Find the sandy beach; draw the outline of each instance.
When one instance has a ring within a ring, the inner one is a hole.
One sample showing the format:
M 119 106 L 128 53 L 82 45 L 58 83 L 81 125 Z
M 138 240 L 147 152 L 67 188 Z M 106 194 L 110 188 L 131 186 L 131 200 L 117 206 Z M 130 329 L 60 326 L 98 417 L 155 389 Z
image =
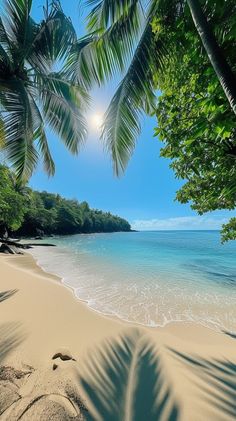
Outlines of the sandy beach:
M 87 305 L 75 298 L 72 291 L 64 286 L 55 276 L 46 273 L 37 266 L 31 255 L 27 254 L 23 256 L 0 256 L 0 292 L 15 291 L 0 303 L 1 325 L 0 361 L 2 366 L 0 378 L 2 419 L 42 420 L 46 419 L 141 420 L 233 420 L 236 416 L 236 338 L 221 332 L 217 332 L 198 325 L 181 323 L 170 324 L 163 328 L 145 328 L 102 315 L 89 309 Z M 135 409 L 131 406 L 135 397 Z M 85 405 L 86 409 L 82 407 L 81 398 Z

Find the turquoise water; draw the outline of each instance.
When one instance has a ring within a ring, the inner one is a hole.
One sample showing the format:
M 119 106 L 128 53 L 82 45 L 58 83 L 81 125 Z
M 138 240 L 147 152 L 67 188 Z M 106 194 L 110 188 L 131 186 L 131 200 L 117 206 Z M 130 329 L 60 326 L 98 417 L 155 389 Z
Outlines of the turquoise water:
M 221 246 L 219 231 L 159 231 L 150 232 L 99 234 L 68 236 L 50 239 L 59 247 L 55 248 L 37 248 L 33 250 L 33 254 L 44 269 L 57 274 L 63 278 L 63 283 L 73 288 L 77 297 L 87 302 L 90 307 L 105 314 L 115 315 L 126 320 L 150 326 L 163 326 L 169 322 L 178 321 L 189 322 L 193 321 L 217 329 L 236 330 L 236 241 Z

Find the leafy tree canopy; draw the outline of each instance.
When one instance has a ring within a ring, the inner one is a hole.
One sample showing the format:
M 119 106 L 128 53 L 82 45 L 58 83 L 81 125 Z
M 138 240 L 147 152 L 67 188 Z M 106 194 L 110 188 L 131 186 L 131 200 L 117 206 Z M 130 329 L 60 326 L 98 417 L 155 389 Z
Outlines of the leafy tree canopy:
M 124 219 L 106 212 L 90 209 L 89 205 L 85 202 L 80 203 L 76 200 L 69 200 L 64 198 L 57 194 L 35 191 L 27 187 L 21 190 L 15 183 L 15 179 L 12 172 L 6 167 L 0 165 L 0 226 L 4 227 L 17 235 L 28 236 L 58 234 L 71 234 L 80 233 L 103 232 L 130 231 L 130 224 Z
M 0 166 L 0 229 L 7 227 L 12 230 L 16 230 L 19 228 L 23 221 L 25 210 L 25 203 L 23 195 L 17 191 L 15 184 L 15 180 L 13 175 L 5 166 Z
M 160 33 L 168 40 L 172 55 L 166 59 L 165 73 L 156 71 L 156 86 L 161 92 L 156 110 L 158 125 L 156 135 L 165 143 L 160 155 L 172 160 L 170 165 L 177 177 L 187 181 L 177 193 L 176 199 L 183 203 L 190 202 L 193 209 L 200 214 L 218 209 L 234 209 L 236 205 L 236 124 L 235 115 L 222 91 L 220 84 L 211 66 L 190 19 L 177 19 L 178 32 L 170 27 L 163 26 L 161 19 L 154 19 L 152 23 L 153 31 L 158 39 Z M 211 19 L 211 24 L 214 29 L 217 38 L 234 71 L 236 71 L 235 49 L 236 43 L 236 37 L 235 14 L 231 11 L 235 9 L 235 2 L 230 0 L 226 2 L 218 1 L 209 1 L 208 7 L 215 6 Z M 234 218 L 223 227 L 223 241 L 230 239 L 236 239 L 236 226 Z

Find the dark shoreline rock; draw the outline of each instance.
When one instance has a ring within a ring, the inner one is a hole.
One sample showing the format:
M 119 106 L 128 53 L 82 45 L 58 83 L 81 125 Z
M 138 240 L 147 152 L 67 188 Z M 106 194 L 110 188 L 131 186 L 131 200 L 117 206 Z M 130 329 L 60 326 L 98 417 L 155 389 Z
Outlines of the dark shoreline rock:
M 25 249 L 29 249 L 33 247 L 34 246 L 54 247 L 57 245 L 50 243 L 24 243 L 26 244 L 20 243 L 20 240 L 16 239 L 18 240 L 2 239 L 0 237 L 0 243 L 2 243 L 2 245 L 7 246 L 19 248 Z M 10 253 L 13 254 L 15 253 Z
M 20 250 L 26 250 L 31 248 L 35 246 L 53 247 L 56 246 L 55 244 L 43 243 L 42 244 L 38 243 L 33 243 L 23 244 L 17 241 L 19 241 L 20 240 L 15 241 L 3 239 L 0 239 L 0 254 L 22 255 L 25 254 Z
M 0 247 L 0 253 L 7 254 L 21 254 L 22 256 L 23 252 L 21 251 L 20 251 L 18 247 L 13 245 L 5 244 L 7 243 L 2 243 Z

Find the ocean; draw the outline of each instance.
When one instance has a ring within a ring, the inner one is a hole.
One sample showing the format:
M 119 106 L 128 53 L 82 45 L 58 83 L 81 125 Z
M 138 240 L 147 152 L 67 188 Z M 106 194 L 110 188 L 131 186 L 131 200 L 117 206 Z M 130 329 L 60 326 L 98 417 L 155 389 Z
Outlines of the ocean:
M 59 275 L 64 285 L 72 287 L 77 298 L 87 302 L 88 306 L 95 310 L 104 314 L 116 316 L 124 320 L 148 326 L 164 326 L 171 322 L 194 322 L 217 330 L 236 331 L 236 242 L 230 242 L 224 245 L 220 244 L 220 233 L 216 231 L 155 231 L 151 232 L 140 232 L 76 235 L 50 238 L 50 242 L 54 243 L 58 247 L 37 247 L 32 249 L 32 253 L 40 266 L 46 271 Z

